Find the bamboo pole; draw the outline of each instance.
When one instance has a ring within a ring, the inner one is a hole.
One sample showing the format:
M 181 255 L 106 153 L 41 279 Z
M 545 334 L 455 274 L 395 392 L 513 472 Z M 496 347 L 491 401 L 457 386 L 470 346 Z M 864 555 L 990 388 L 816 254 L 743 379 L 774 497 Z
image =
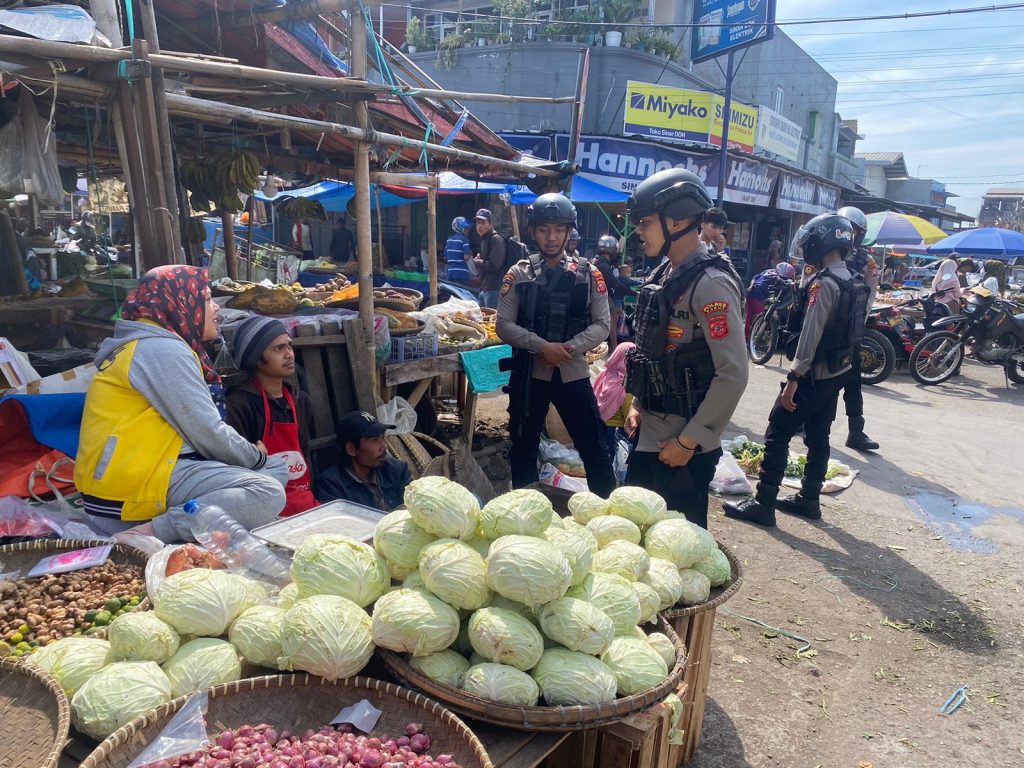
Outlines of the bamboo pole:
M 338 12 L 343 7 L 343 0 L 304 0 L 300 2 L 291 2 L 281 8 L 273 8 L 260 12 L 243 11 L 225 14 L 218 19 L 218 14 L 207 15 L 196 19 L 178 20 L 183 28 L 196 31 L 206 31 L 218 24 L 223 28 L 230 28 L 235 26 L 268 23 L 286 20 L 302 20 L 322 14 Z
M 254 212 L 256 200 L 253 194 L 250 194 L 246 202 L 246 208 L 248 215 L 246 244 L 246 254 L 247 258 L 246 265 L 246 280 L 252 281 L 253 249 L 253 242 Z
M 159 265 L 158 255 L 159 249 L 151 215 L 151 207 L 144 170 L 145 166 L 141 154 L 141 145 L 136 127 L 134 109 L 127 88 L 118 88 L 118 100 L 113 104 L 112 123 L 119 148 L 123 148 L 123 160 L 126 164 L 123 168 L 128 185 L 130 204 L 138 232 L 138 238 L 141 252 L 139 267 L 142 273 Z
M 438 270 L 437 237 L 437 187 L 428 188 L 427 199 L 427 220 L 428 254 L 429 304 L 434 305 L 438 303 L 438 283 L 439 279 Z
M 355 147 L 355 205 L 357 238 L 359 315 L 363 325 L 369 360 L 375 360 L 375 349 L 373 321 L 372 235 L 371 230 L 369 153 L 371 144 L 365 140 L 369 132 L 369 119 L 366 101 L 357 101 L 354 106 L 356 119 L 360 126 Z M 349 2 L 349 9 L 351 49 L 351 69 L 354 77 L 365 78 L 367 70 L 367 58 L 366 39 L 359 2 Z M 373 374 L 374 390 L 377 391 L 377 377 Z M 353 372 L 358 376 L 366 372 Z
M 528 174 L 557 179 L 561 174 L 557 171 L 493 157 L 451 147 L 428 143 L 394 134 L 313 119 L 274 113 L 169 93 L 167 99 L 169 110 L 172 114 L 191 117 L 195 119 L 226 118 L 279 128 L 290 128 L 339 135 L 355 141 L 380 144 L 419 151 L 425 148 L 429 154 L 435 157 L 445 157 L 520 174 Z M 365 102 L 356 102 L 355 107 L 358 116 L 360 108 L 366 109 Z
M 228 62 L 194 58 L 163 53 L 150 55 L 150 63 L 155 67 L 176 72 L 219 75 L 232 80 L 252 80 L 264 83 L 288 84 L 332 92 L 352 90 L 364 93 L 411 97 L 421 99 L 452 99 L 464 101 L 547 104 L 574 103 L 576 96 L 548 97 L 466 92 L 432 88 L 398 88 L 361 81 L 354 77 L 330 77 L 241 65 Z M 33 39 L 0 34 L 0 52 L 46 59 L 63 59 L 93 63 L 116 62 L 132 58 L 131 52 L 124 48 L 109 49 L 96 46 Z
M 232 280 L 236 281 L 239 280 L 237 251 L 235 238 L 234 221 L 234 214 L 227 211 L 223 211 L 221 216 L 222 220 L 222 228 L 224 240 L 224 247 L 227 276 Z
M 385 268 L 385 257 L 383 238 L 384 233 L 382 208 L 380 198 L 379 187 L 375 186 L 374 193 L 376 204 L 375 209 L 377 225 L 377 266 L 378 274 L 382 274 Z

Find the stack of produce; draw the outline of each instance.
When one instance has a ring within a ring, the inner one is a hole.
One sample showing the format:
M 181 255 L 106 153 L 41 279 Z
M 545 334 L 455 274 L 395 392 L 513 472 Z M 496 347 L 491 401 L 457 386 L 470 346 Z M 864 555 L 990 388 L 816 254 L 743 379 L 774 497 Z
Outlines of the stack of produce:
M 757 475 L 764 457 L 764 445 L 749 440 L 731 449 L 732 454 L 746 474 L 753 476 Z M 790 453 L 788 458 L 784 476 L 791 478 L 803 478 L 807 459 L 806 454 Z M 834 459 L 830 459 L 826 473 L 826 481 L 841 475 L 850 473 L 850 467 Z

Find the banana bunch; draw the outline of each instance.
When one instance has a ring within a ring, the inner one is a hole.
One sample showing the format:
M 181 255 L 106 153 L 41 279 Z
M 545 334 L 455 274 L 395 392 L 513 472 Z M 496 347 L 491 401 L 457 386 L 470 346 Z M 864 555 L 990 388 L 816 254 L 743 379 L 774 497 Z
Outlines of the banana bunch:
M 193 210 L 209 212 L 215 209 L 235 213 L 244 208 L 240 194 L 249 194 L 259 186 L 260 162 L 253 153 L 246 151 L 236 151 L 183 162 L 180 170 L 182 182 L 190 193 L 190 204 Z
M 196 244 L 201 244 L 205 242 L 206 238 L 206 230 L 204 226 L 202 217 L 190 217 L 186 220 L 182 218 L 182 235 L 185 242 Z
M 322 205 L 319 201 L 314 201 L 307 198 L 291 198 L 283 203 L 281 207 L 283 213 L 295 222 L 302 219 L 326 220 L 326 213 Z

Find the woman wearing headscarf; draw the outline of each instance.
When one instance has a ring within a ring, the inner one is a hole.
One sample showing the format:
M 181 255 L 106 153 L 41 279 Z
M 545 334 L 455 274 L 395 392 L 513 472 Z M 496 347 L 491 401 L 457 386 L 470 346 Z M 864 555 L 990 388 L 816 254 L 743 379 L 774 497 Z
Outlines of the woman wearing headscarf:
M 206 269 L 170 264 L 148 271 L 125 300 L 113 337 L 102 342 L 95 361 L 97 372 L 87 392 L 75 469 L 75 482 L 96 527 L 110 534 L 129 530 L 168 542 L 192 540 L 190 518 L 181 508 L 191 498 L 203 505 L 218 505 L 248 529 L 273 521 L 284 507 L 288 467 L 280 457 L 267 458 L 264 447 L 251 443 L 223 421 L 212 392 L 221 392 L 220 379 L 202 343 L 217 338 L 217 305 L 212 301 Z
M 953 314 L 958 313 L 962 291 L 957 273 L 957 262 L 950 257 L 940 263 L 932 282 L 932 291 L 936 296 L 937 300 L 947 306 Z M 941 291 L 943 295 L 938 295 Z
M 617 345 L 607 361 L 604 369 L 595 380 L 593 386 L 600 415 L 606 426 L 606 438 L 610 456 L 614 459 L 620 432 L 627 439 L 623 430 L 633 396 L 625 391 L 626 354 L 636 346 L 632 343 L 625 342 Z

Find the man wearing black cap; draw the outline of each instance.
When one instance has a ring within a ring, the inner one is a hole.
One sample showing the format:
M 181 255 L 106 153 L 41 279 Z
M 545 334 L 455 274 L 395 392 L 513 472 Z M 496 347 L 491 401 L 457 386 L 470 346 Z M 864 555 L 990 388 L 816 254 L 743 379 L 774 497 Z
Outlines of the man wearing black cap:
M 716 242 L 719 236 L 724 235 L 729 223 L 727 215 L 724 210 L 718 207 L 712 207 L 708 209 L 700 226 L 700 239 L 710 253 L 714 254 L 720 252 Z
M 323 502 L 342 499 L 387 512 L 392 511 L 403 503 L 404 490 L 413 479 L 406 464 L 388 455 L 384 434 L 389 429 L 393 429 L 395 425 L 381 424 L 372 414 L 362 411 L 353 411 L 339 421 L 336 426 L 339 449 L 337 464 L 320 472 L 316 484 L 316 496 Z
M 493 218 L 490 210 L 483 208 L 478 210 L 475 216 L 475 227 L 481 241 L 480 256 L 474 259 L 474 263 L 479 267 L 481 290 L 479 298 L 480 306 L 493 309 L 497 308 L 502 279 L 505 273 L 505 240 L 493 229 Z

